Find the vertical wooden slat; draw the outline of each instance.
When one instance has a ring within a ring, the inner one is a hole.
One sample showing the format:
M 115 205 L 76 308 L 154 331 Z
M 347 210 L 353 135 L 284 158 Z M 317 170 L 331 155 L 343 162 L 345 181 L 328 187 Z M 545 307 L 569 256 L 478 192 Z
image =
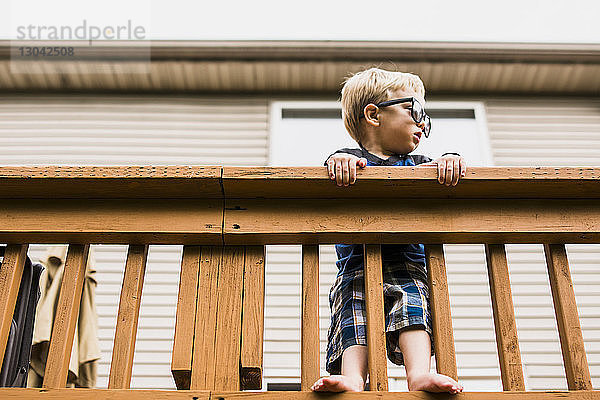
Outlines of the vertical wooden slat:
M 3 362 L 9 334 L 19 290 L 21 280 L 27 255 L 28 244 L 12 244 L 7 246 L 5 252 L 2 264 L 0 267 L 0 370 Z
M 215 385 L 215 350 L 217 311 L 217 297 L 218 277 L 222 259 L 223 246 L 202 246 L 198 279 L 196 313 L 194 333 L 192 367 L 190 389 L 195 390 L 213 390 Z
M 302 245 L 302 302 L 301 337 L 301 391 L 308 391 L 320 376 L 320 340 L 319 317 L 319 245 Z
M 264 323 L 265 277 L 265 246 L 247 246 L 245 250 L 243 285 L 242 335 L 241 340 L 241 386 L 242 390 L 251 389 L 262 389 L 263 340 Z
M 388 391 L 386 344 L 384 312 L 383 287 L 383 279 L 381 249 L 381 245 L 364 245 L 364 270 L 365 292 L 367 332 L 368 362 L 370 389 L 372 391 Z
M 89 244 L 70 244 L 68 250 L 56 313 L 52 331 L 44 377 L 43 388 L 61 388 L 66 386 L 68 369 L 76 325 L 78 318 L 89 250 Z
M 131 378 L 139 314 L 148 250 L 148 245 L 130 245 L 128 251 L 124 274 L 117 320 L 108 387 L 110 389 L 129 389 Z
M 443 245 L 439 244 L 425 246 L 426 257 L 428 266 L 428 276 L 430 291 L 430 302 L 433 321 L 433 330 L 435 355 L 437 372 L 448 376 L 456 380 L 458 379 L 456 361 L 450 305 L 445 263 Z
M 566 250 L 564 244 L 545 244 L 544 247 L 550 284 L 561 345 L 565 371 L 569 390 L 592 390 L 591 380 L 578 313 L 570 272 Z
M 171 368 L 177 389 L 190 389 L 191 374 L 196 311 L 200 268 L 201 246 L 184 246 L 183 248 L 177 308 Z
M 215 349 L 215 390 L 236 391 L 241 390 L 240 379 L 241 316 L 242 309 L 243 274 L 244 262 L 244 246 L 224 246 L 223 255 L 218 281 L 217 296 L 217 319 Z
M 512 298 L 511 287 L 504 244 L 486 244 L 485 247 L 488 273 L 498 352 L 503 387 L 504 391 L 525 391 L 525 385 L 520 352 Z

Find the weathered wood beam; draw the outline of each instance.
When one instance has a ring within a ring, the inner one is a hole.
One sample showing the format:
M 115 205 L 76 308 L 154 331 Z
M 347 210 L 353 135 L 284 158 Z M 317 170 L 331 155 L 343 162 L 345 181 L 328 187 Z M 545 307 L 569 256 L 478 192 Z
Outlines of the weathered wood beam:
M 302 315 L 301 324 L 301 390 L 310 390 L 310 387 L 320 378 L 320 340 L 319 317 L 319 246 L 315 245 L 306 245 L 302 247 L 302 288 L 301 311 Z
M 117 319 L 108 386 L 109 389 L 128 389 L 130 385 L 138 323 L 148 251 L 148 245 L 129 245 L 124 274 Z
M 67 388 L 62 389 L 58 388 L 53 389 L 47 388 L 42 389 L 36 388 L 0 388 L 0 398 L 4 400 L 32 400 L 36 399 L 53 400 L 161 400 L 211 400 L 211 393 L 207 391 L 140 390 L 119 389 L 85 389 L 79 388 L 75 389 Z
M 131 198 L 209 199 L 266 197 L 274 198 L 371 198 L 375 192 L 379 198 L 514 198 L 600 198 L 600 186 L 591 184 L 600 180 L 600 167 L 471 167 L 457 187 L 445 187 L 437 183 L 435 167 L 369 167 L 359 170 L 357 183 L 349 187 L 338 187 L 328 178 L 325 167 L 242 167 L 196 166 L 36 166 L 32 167 L 0 167 L 0 198 L 6 199 L 25 198 Z
M 52 400 L 98 400 L 102 399 L 115 400 L 145 400 L 149 399 L 166 400 L 266 400 L 321 400 L 325 398 L 333 398 L 343 400 L 363 399 L 368 400 L 425 400 L 440 399 L 481 400 L 566 400 L 600 400 L 600 391 L 569 391 L 533 392 L 464 392 L 454 396 L 421 392 L 373 392 L 351 393 L 337 393 L 332 395 L 310 392 L 232 392 L 145 390 L 72 389 L 0 388 L 0 398 L 8 400 L 33 400 L 37 399 Z
M 222 200 L 199 200 L 181 199 L 174 201 L 151 199 L 115 199 L 40 199 L 0 200 L 0 241 L 10 241 L 14 238 L 29 238 L 28 243 L 84 242 L 89 243 L 187 244 L 221 244 L 222 208 Z
M 221 166 L 33 166 L 31 167 L 0 167 L 0 198 L 47 198 L 51 199 L 68 198 L 156 198 L 221 198 L 222 194 L 220 182 Z
M 493 313 L 499 361 L 503 386 L 504 391 L 525 391 L 525 385 L 514 310 L 508 267 L 504 245 L 492 244 L 486 244 L 485 249 Z
M 224 246 L 222 260 L 219 271 L 217 293 L 217 315 L 215 345 L 215 372 L 214 389 L 219 390 L 241 390 L 240 372 L 242 309 L 243 283 L 245 248 L 241 246 Z
M 243 304 L 241 338 L 241 369 L 240 376 L 242 389 L 255 390 L 262 388 L 264 317 L 265 289 L 265 246 L 246 246 L 245 251 L 243 286 Z
M 563 238 L 569 243 L 600 243 L 600 200 L 545 199 L 531 200 L 421 199 L 417 202 L 397 199 L 354 199 L 350 201 L 339 201 L 308 199 L 238 199 L 226 201 L 224 220 L 224 239 L 226 244 L 253 243 L 283 244 L 350 243 L 490 243 L 538 243 Z
M 364 245 L 364 274 L 367 333 L 368 370 L 369 374 L 370 390 L 379 392 L 388 391 L 386 339 L 384 308 L 382 262 L 381 245 Z
M 3 362 L 13 317 L 27 255 L 28 244 L 10 244 L 6 248 L 0 270 L 0 370 Z
M 223 167 L 223 190 L 226 198 L 371 198 L 402 198 L 425 199 L 468 198 L 490 199 L 507 198 L 515 199 L 532 198 L 600 198 L 600 185 L 592 184 L 600 179 L 600 167 L 561 168 L 543 167 L 470 167 L 466 175 L 456 187 L 441 186 L 437 181 L 437 171 L 435 167 L 417 167 L 369 167 L 358 170 L 356 183 L 347 187 L 339 187 L 329 178 L 325 167 Z
M 190 388 L 195 328 L 196 325 L 198 286 L 200 268 L 201 246 L 184 246 L 183 250 L 180 274 L 180 279 L 177 305 L 171 368 L 172 373 L 177 389 L 181 390 Z M 208 305 L 202 305 L 203 308 Z
M 424 246 L 425 250 L 428 269 L 428 280 L 430 291 L 430 300 L 432 319 L 436 365 L 437 372 L 458 380 L 457 368 L 453 334 L 453 325 L 451 317 L 451 310 L 449 298 L 449 292 L 443 246 L 442 244 Z
M 545 244 L 544 248 L 555 313 L 568 386 L 569 390 L 591 390 L 592 386 L 576 302 L 565 245 L 561 244 Z
M 69 365 L 76 326 L 78 319 L 83 286 L 85 279 L 89 248 L 89 244 L 69 244 L 61 287 L 53 325 L 43 383 L 43 388 L 61 388 L 66 386 Z
M 195 390 L 209 390 L 215 388 L 216 348 L 217 304 L 217 297 L 218 279 L 223 257 L 223 246 L 202 246 L 200 257 L 200 261 L 196 299 L 194 336 L 191 380 L 190 389 Z
M 211 392 L 211 400 L 277 400 L 281 399 L 290 400 L 321 400 L 325 398 L 334 398 L 337 400 L 352 400 L 356 399 L 375 400 L 439 400 L 443 399 L 470 400 L 495 400 L 499 399 L 508 400 L 562 400 L 566 399 L 589 400 L 596 400 L 600 399 L 600 391 L 558 392 L 465 392 L 456 395 L 452 395 L 437 393 L 429 393 L 421 391 L 417 392 L 374 392 L 367 391 L 359 393 L 341 393 L 329 394 L 310 392 L 265 392 L 259 393 L 239 392 L 235 393 L 217 392 Z

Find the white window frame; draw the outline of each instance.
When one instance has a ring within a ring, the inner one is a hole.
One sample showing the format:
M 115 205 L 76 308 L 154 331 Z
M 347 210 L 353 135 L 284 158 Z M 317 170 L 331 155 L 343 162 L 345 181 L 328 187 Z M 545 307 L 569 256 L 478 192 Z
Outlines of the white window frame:
M 491 145 L 487 123 L 487 115 L 484 102 L 480 101 L 427 101 L 427 109 L 466 109 L 473 110 L 475 119 L 480 136 L 480 140 L 478 145 L 482 158 L 486 165 L 493 166 L 493 159 Z M 269 133 L 267 162 L 270 166 L 273 158 L 274 143 L 274 132 L 280 132 L 282 110 L 286 108 L 303 109 L 328 108 L 341 108 L 340 101 L 325 101 L 278 99 L 272 99 L 269 108 Z

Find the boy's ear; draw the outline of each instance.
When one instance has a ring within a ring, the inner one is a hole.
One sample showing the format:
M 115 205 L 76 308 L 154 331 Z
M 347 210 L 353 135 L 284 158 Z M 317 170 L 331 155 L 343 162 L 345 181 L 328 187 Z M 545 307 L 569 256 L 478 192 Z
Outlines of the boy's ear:
M 365 107 L 363 111 L 365 119 L 367 123 L 373 126 L 379 126 L 380 122 L 379 123 L 378 113 L 379 109 L 376 105 L 371 103 L 366 106 Z

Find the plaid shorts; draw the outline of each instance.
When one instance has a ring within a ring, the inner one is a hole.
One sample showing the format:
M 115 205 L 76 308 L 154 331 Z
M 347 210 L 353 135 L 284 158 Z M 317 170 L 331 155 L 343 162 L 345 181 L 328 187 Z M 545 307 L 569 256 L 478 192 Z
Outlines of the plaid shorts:
M 384 304 L 387 356 L 394 364 L 403 365 L 403 357 L 398 344 L 399 332 L 408 327 L 423 329 L 429 333 L 433 349 L 432 325 L 429 304 L 429 289 L 427 283 L 427 274 L 425 265 L 404 261 L 399 261 L 392 263 L 383 263 Z M 353 345 L 366 345 L 366 317 L 364 289 L 364 274 L 362 268 L 356 270 L 343 273 L 339 273 L 330 291 L 329 298 L 332 318 L 328 333 L 327 360 L 326 370 L 331 374 L 339 374 L 341 370 L 341 358 L 344 350 Z

